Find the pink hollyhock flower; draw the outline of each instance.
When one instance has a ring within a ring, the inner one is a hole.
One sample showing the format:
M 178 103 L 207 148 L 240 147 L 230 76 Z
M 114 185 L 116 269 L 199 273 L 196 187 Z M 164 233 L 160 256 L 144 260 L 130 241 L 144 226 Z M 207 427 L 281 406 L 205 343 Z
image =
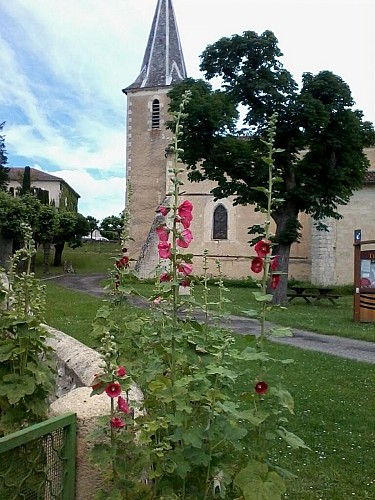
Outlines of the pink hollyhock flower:
M 160 281 L 163 282 L 168 282 L 172 280 L 172 276 L 169 273 L 165 272 L 160 275 Z
M 272 271 L 276 271 L 278 267 L 278 261 L 279 257 L 280 256 L 276 255 L 272 258 L 271 265 L 271 267 Z
M 263 259 L 260 257 L 256 257 L 252 259 L 251 266 L 251 270 L 255 273 L 259 273 L 262 271 L 263 267 Z
M 156 228 L 156 231 L 161 242 L 167 242 L 169 238 L 169 230 L 165 227 L 167 226 L 160 226 Z
M 126 425 L 122 420 L 122 419 L 118 417 L 115 417 L 111 419 L 111 426 L 115 428 L 122 428 L 126 426 Z
M 184 228 L 187 229 L 190 227 L 192 219 L 192 216 L 188 217 L 184 217 L 179 219 L 179 222 L 181 222 Z
M 120 396 L 118 398 L 118 407 L 121 412 L 128 414 L 130 413 L 130 409 L 128 403 L 125 399 Z
M 170 210 L 170 207 L 162 206 L 161 207 L 160 205 L 159 210 L 162 214 L 164 216 L 166 216 Z
M 123 366 L 119 366 L 117 370 L 117 376 L 122 377 L 126 375 L 126 371 L 124 367 Z
M 160 303 L 162 299 L 162 298 L 163 297 L 160 296 L 156 297 L 153 301 L 153 303 L 157 305 L 157 304 L 161 304 Z
M 255 389 L 256 393 L 262 395 L 266 394 L 268 390 L 268 385 L 266 382 L 262 381 L 261 381 L 256 384 Z
M 158 250 L 160 258 L 166 259 L 170 258 L 171 254 L 171 245 L 170 243 L 161 241 L 158 245 Z
M 277 274 L 275 274 L 271 276 L 271 280 L 270 284 L 271 288 L 275 290 L 278 286 L 280 282 L 281 278 L 281 275 Z
M 181 218 L 188 217 L 188 218 L 193 216 L 191 214 L 193 207 L 192 203 L 188 200 L 184 200 L 177 208 L 178 214 Z
M 179 247 L 183 248 L 187 248 L 193 239 L 193 237 L 192 232 L 188 229 L 184 229 L 180 235 L 176 242 Z
M 258 257 L 264 258 L 266 255 L 270 253 L 270 245 L 266 242 L 262 240 L 258 241 L 254 248 L 255 252 L 257 253 Z
M 193 268 L 192 264 L 188 264 L 188 263 L 183 262 L 179 264 L 177 264 L 177 267 L 178 271 L 182 273 L 186 276 L 192 273 Z
M 119 397 L 122 391 L 121 386 L 118 382 L 113 382 L 108 384 L 105 390 L 106 393 L 109 397 L 114 398 Z

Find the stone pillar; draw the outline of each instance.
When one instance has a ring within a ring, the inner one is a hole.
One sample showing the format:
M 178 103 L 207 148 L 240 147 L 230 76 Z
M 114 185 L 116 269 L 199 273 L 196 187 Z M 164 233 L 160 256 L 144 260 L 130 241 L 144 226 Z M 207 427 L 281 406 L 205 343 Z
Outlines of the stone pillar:
M 337 221 L 333 219 L 326 219 L 323 221 L 327 226 L 329 231 L 320 231 L 316 229 L 316 225 L 312 223 L 311 246 L 311 282 L 314 284 L 324 286 L 331 286 L 336 284 L 336 253 L 337 231 Z

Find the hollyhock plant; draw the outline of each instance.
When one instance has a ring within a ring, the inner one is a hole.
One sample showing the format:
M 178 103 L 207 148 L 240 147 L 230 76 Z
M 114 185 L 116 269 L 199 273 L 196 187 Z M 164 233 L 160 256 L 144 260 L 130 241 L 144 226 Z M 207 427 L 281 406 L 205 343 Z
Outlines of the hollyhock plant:
M 263 259 L 259 257 L 256 257 L 252 259 L 251 266 L 251 270 L 255 273 L 260 273 L 263 269 Z
M 177 207 L 178 215 L 182 218 L 191 218 L 190 221 L 192 218 L 192 213 L 193 205 L 189 200 L 185 200 Z
M 120 396 L 118 398 L 118 409 L 122 412 L 126 414 L 128 414 L 130 413 L 130 409 L 128 403 L 125 399 Z
M 278 261 L 279 257 L 280 256 L 276 255 L 272 258 L 271 265 L 271 267 L 272 271 L 276 271 L 278 267 Z
M 273 290 L 275 290 L 278 286 L 280 282 L 281 278 L 282 277 L 278 274 L 273 274 L 271 277 L 270 285 Z
M 160 258 L 165 259 L 169 259 L 171 255 L 171 244 L 167 242 L 161 241 L 158 245 L 158 250 Z
M 263 258 L 267 256 L 266 255 L 270 253 L 270 244 L 263 240 L 259 240 L 254 247 L 254 249 L 258 256 L 259 257 Z
M 192 273 L 193 267 L 191 264 L 183 262 L 182 262 L 178 264 L 177 265 L 177 270 L 182 273 L 186 276 Z
M 165 272 L 160 275 L 160 281 L 163 282 L 168 282 L 172 280 L 172 277 L 170 273 L 166 272 Z
M 188 248 L 189 245 L 193 239 L 193 237 L 192 232 L 188 229 L 184 229 L 178 238 L 176 243 L 177 243 L 178 246 L 182 248 Z
M 119 366 L 117 370 L 117 375 L 118 377 L 122 377 L 126 375 L 126 371 L 124 367 L 123 366 Z
M 255 385 L 255 390 L 257 394 L 262 395 L 266 394 L 268 390 L 268 384 L 262 380 Z
M 165 227 L 167 226 L 160 226 L 156 228 L 156 232 L 159 238 L 159 241 L 162 242 L 167 242 L 169 238 L 169 230 Z
M 165 216 L 169 213 L 170 209 L 170 207 L 164 206 L 160 206 L 159 209 L 160 213 L 164 216 Z
M 118 382 L 112 382 L 108 384 L 105 390 L 106 393 L 109 397 L 114 398 L 119 397 L 122 391 L 121 386 Z
M 111 419 L 111 426 L 114 428 L 122 428 L 126 426 L 126 423 L 123 422 L 122 419 L 118 417 L 115 417 Z

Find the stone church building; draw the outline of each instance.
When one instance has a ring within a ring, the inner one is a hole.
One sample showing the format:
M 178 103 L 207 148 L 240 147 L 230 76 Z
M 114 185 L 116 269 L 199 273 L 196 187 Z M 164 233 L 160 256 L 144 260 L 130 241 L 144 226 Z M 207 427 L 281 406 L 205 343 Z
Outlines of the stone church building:
M 128 205 L 131 217 L 130 232 L 134 240 L 129 247 L 132 257 L 138 259 L 136 268 L 141 278 L 151 276 L 158 261 L 157 238 L 154 230 L 160 219 L 157 210 L 166 197 L 169 170 L 172 166 L 172 160 L 166 152 L 171 140 L 171 132 L 166 129 L 165 124 L 169 119 L 167 94 L 172 86 L 186 78 L 187 74 L 172 0 L 158 0 L 140 72 L 135 81 L 123 90 L 127 98 L 126 170 L 132 193 Z M 311 218 L 305 214 L 300 214 L 300 221 L 303 227 L 303 235 L 301 241 L 292 245 L 288 277 L 323 285 L 353 283 L 353 230 L 362 229 L 362 240 L 375 239 L 375 148 L 365 150 L 371 163 L 363 188 L 354 194 L 349 204 L 340 208 L 343 219 L 325 221 L 329 227 L 329 232 L 317 231 Z M 200 274 L 202 270 L 202 257 L 204 250 L 208 250 L 211 274 L 216 274 L 215 260 L 220 259 L 224 275 L 233 278 L 241 278 L 251 275 L 249 257 L 253 252 L 248 243 L 247 227 L 263 221 L 251 206 L 233 206 L 231 198 L 214 201 L 214 197 L 210 193 L 213 182 L 190 183 L 184 174 L 183 198 L 189 199 L 194 204 L 192 228 L 194 239 L 187 250 L 194 255 L 194 274 Z

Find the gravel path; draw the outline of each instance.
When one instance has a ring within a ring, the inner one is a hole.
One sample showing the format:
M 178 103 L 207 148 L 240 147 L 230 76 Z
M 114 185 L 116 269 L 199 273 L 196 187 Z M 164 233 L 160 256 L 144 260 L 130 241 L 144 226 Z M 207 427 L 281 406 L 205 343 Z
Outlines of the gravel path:
M 375 343 L 338 337 L 330 335 L 324 335 L 298 329 L 292 329 L 293 337 L 270 337 L 270 340 L 274 342 L 333 355 L 367 363 L 375 364 Z M 104 291 L 100 284 L 108 276 L 104 274 L 78 275 L 73 274 L 70 274 L 46 279 L 57 281 L 61 286 L 88 293 L 99 298 L 104 296 Z M 259 335 L 259 321 L 237 316 L 230 316 L 228 326 L 235 332 L 242 334 L 246 334 Z M 143 307 L 147 307 L 147 303 L 136 300 L 136 305 Z M 201 319 L 199 312 L 195 315 L 197 320 Z

